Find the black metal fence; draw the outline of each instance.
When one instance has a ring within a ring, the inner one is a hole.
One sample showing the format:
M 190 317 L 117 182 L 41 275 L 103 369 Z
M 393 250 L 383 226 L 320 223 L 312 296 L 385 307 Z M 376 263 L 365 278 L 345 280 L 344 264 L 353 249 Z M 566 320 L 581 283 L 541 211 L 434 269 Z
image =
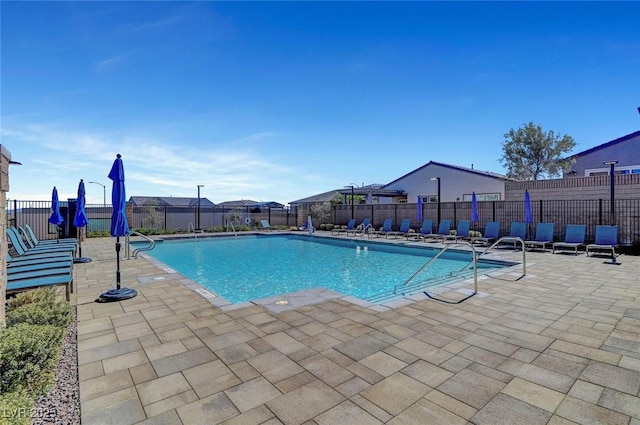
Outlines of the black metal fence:
M 529 229 L 532 237 L 536 222 L 555 222 L 554 236 L 556 240 L 563 240 L 567 224 L 587 224 L 587 241 L 594 240 L 596 225 L 614 223 L 619 226 L 619 242 L 626 245 L 640 242 L 640 199 L 615 199 L 614 217 L 612 217 L 610 200 L 598 199 L 594 200 L 569 200 L 533 201 L 532 208 L 534 222 Z M 128 207 L 131 228 L 151 228 L 165 230 L 187 230 L 191 228 L 211 229 L 217 227 L 225 227 L 230 220 L 236 225 L 255 225 L 265 218 L 274 226 L 297 226 L 300 222 L 296 212 L 292 212 L 287 209 L 268 209 L 257 212 L 246 209 L 201 208 L 199 215 L 197 207 L 182 208 L 165 206 L 155 207 Z M 61 211 L 66 222 L 58 229 L 47 222 L 51 212 L 51 201 L 27 201 L 9 200 L 7 206 L 8 225 L 21 225 L 27 223 L 33 227 L 39 238 L 54 239 L 58 231 L 64 237 L 76 237 L 76 229 L 71 225 L 75 211 L 74 202 L 61 202 Z M 359 223 L 365 218 L 371 219 L 374 227 L 380 227 L 386 218 L 392 218 L 396 229 L 402 219 L 409 218 L 412 222 L 412 227 L 418 229 L 421 224 L 417 219 L 417 204 L 360 204 L 354 206 L 354 217 Z M 487 221 L 497 221 L 501 222 L 501 234 L 507 235 L 512 221 L 524 221 L 525 207 L 522 201 L 477 202 L 480 221 L 472 224 L 474 230 L 483 231 Z M 89 220 L 87 231 L 109 231 L 112 209 L 110 205 L 87 205 L 86 210 Z M 471 216 L 471 202 L 449 202 L 440 204 L 440 218 L 452 220 L 454 228 L 457 220 L 469 220 Z M 346 224 L 351 217 L 351 205 L 338 205 L 333 207 L 331 214 L 322 221 L 333 224 Z M 422 205 L 422 217 L 437 222 L 438 203 L 426 203 Z M 314 225 L 319 226 L 320 222 L 314 218 Z

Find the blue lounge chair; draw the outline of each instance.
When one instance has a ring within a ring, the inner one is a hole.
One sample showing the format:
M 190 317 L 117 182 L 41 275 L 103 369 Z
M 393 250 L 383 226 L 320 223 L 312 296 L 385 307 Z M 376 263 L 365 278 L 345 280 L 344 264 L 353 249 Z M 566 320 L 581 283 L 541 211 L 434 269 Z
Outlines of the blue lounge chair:
M 515 250 L 518 241 L 524 242 L 526 238 L 527 228 L 527 222 L 512 222 L 510 228 L 510 232 L 508 236 L 502 238 L 502 242 L 507 243 L 512 243 Z M 502 243 L 498 244 L 501 245 Z
M 19 273 L 14 275 L 7 275 L 7 282 L 6 291 L 7 295 L 41 287 L 47 287 L 61 285 L 65 285 L 66 300 L 70 302 L 70 295 L 73 291 L 73 277 L 72 273 L 49 274 L 37 274 Z
M 459 239 L 464 239 L 469 237 L 469 234 L 471 222 L 468 220 L 459 220 L 457 226 L 455 235 L 448 234 L 443 237 L 443 241 L 451 240 L 456 241 Z
M 332 234 L 337 234 L 337 235 L 351 231 L 354 231 L 356 223 L 356 219 L 350 219 L 346 227 L 347 228 L 343 228 L 336 226 L 332 229 Z
M 42 247 L 51 246 L 58 246 L 61 244 L 66 244 L 77 245 L 77 239 L 73 238 L 67 238 L 51 240 L 40 240 L 36 237 L 35 233 L 29 225 L 25 225 L 18 227 L 19 233 L 21 233 L 26 244 L 30 248 L 34 248 L 38 246 Z
M 554 227 L 554 223 L 537 223 L 536 227 L 534 239 L 525 241 L 525 245 L 533 249 L 541 248 L 543 252 L 546 251 L 546 245 L 550 245 L 553 243 Z
M 401 235 L 405 235 L 408 234 L 410 227 L 411 223 L 411 219 L 403 219 L 398 230 L 399 231 L 392 231 L 387 234 L 390 236 L 394 236 L 394 239 L 395 238 Z
M 425 236 L 426 235 L 432 234 L 433 228 L 433 221 L 431 220 L 424 220 L 419 231 L 414 233 L 407 233 L 406 236 L 407 239 L 412 238 L 415 240 L 417 240 Z
M 393 220 L 389 218 L 388 218 L 383 221 L 383 226 L 377 231 L 376 232 L 377 237 L 380 237 L 380 235 L 385 235 L 385 239 L 387 237 L 389 233 L 393 232 L 392 226 Z
M 578 248 L 584 244 L 586 229 L 586 225 L 578 225 L 568 224 L 566 230 L 565 238 L 563 242 L 556 242 L 552 244 L 552 252 L 555 253 L 556 249 L 560 248 L 573 249 L 575 254 L 578 255 Z
M 470 240 L 471 244 L 477 243 L 481 243 L 487 245 L 495 241 L 499 238 L 500 228 L 500 221 L 491 221 L 486 223 L 485 228 L 483 235 L 479 237 L 471 237 Z
M 8 227 L 7 226 L 6 233 L 15 251 L 21 256 L 29 256 L 33 255 L 48 256 L 53 256 L 58 255 L 63 256 L 67 254 L 75 254 L 75 246 L 66 244 L 62 246 L 27 248 L 16 228 Z
M 595 243 L 586 245 L 586 255 L 589 256 L 589 250 L 596 251 L 611 251 L 612 258 L 615 262 L 615 248 L 618 243 L 618 226 L 597 225 L 595 233 Z
M 67 259 L 54 262 L 41 262 L 29 264 L 24 264 L 18 263 L 12 264 L 8 262 L 6 271 L 7 275 L 14 275 L 20 273 L 35 271 L 47 271 L 56 270 L 62 268 L 67 268 L 70 273 L 73 263 L 72 257 Z
M 359 234 L 362 238 L 365 234 L 369 234 L 369 233 L 371 229 L 371 219 L 367 218 L 366 218 L 364 219 L 363 219 L 362 223 L 355 227 L 354 231 L 353 232 L 354 236 Z M 348 236 L 349 232 L 347 232 Z
M 440 237 L 441 239 L 442 237 L 443 241 L 445 236 L 449 236 L 451 227 L 451 220 L 441 220 L 439 224 L 437 232 L 432 234 L 424 235 L 424 239 L 426 242 L 427 238 L 432 239 L 433 239 L 437 242 Z

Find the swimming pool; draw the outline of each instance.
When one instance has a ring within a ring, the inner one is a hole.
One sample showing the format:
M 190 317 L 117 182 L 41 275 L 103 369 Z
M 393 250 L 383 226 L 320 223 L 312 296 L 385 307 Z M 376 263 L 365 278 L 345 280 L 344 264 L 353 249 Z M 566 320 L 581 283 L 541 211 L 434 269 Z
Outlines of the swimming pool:
M 253 235 L 237 237 L 222 237 L 169 241 L 158 244 L 153 250 L 145 253 L 234 304 L 302 290 L 322 287 L 363 299 L 371 299 L 381 294 L 391 294 L 395 285 L 403 283 L 432 257 L 438 253 L 439 249 L 411 247 L 365 241 L 303 236 L 288 234 L 284 235 Z M 450 250 L 419 275 L 421 280 L 433 280 L 459 270 L 471 261 L 471 253 Z M 495 262 L 479 262 L 479 267 L 487 269 L 500 268 Z

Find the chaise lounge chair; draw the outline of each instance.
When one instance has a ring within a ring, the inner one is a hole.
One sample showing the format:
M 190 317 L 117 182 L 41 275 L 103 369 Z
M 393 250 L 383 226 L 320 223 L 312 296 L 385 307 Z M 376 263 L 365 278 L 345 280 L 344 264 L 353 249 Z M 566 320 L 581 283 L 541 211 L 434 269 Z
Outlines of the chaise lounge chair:
M 527 222 L 512 222 L 511 224 L 510 231 L 509 235 L 503 238 L 502 237 L 502 242 L 507 243 L 512 243 L 515 250 L 516 246 L 519 240 L 523 242 L 526 238 L 527 228 Z
M 586 225 L 577 225 L 569 224 L 566 229 L 566 233 L 565 237 L 564 242 L 556 242 L 552 244 L 552 252 L 555 253 L 556 249 L 560 248 L 573 249 L 576 256 L 578 253 L 578 248 L 584 244 L 586 229 Z
M 268 220 L 262 219 L 264 220 L 260 220 L 261 226 L 261 230 L 266 230 L 268 231 L 279 230 L 275 227 L 271 226 Z
M 433 221 L 431 220 L 424 220 L 419 231 L 414 233 L 407 233 L 406 235 L 407 241 L 409 238 L 413 238 L 413 240 L 419 240 L 419 239 L 424 237 L 425 235 L 432 234 L 433 228 Z
M 360 234 L 362 238 L 363 237 L 370 232 L 371 228 L 371 219 L 367 218 L 365 218 L 362 222 L 362 223 L 355 227 L 353 231 L 353 235 L 355 236 Z M 347 235 L 349 235 L 349 232 L 347 232 Z
M 61 285 L 65 285 L 66 300 L 70 302 L 70 294 L 73 293 L 73 276 L 72 272 L 61 272 L 59 273 L 55 272 L 46 274 L 31 273 L 18 273 L 11 275 L 7 274 L 7 282 L 6 291 L 7 295 L 41 287 L 45 287 Z
M 498 221 L 491 221 L 486 223 L 485 228 L 485 232 L 484 230 L 483 236 L 477 237 L 473 237 L 469 238 L 470 243 L 474 244 L 475 243 L 479 243 L 487 245 L 495 241 L 499 238 L 500 226 L 501 223 Z
M 54 255 L 64 256 L 68 254 L 75 254 L 75 245 L 66 244 L 44 247 L 27 248 L 19 232 L 14 227 L 7 227 L 6 232 L 7 236 L 8 236 L 12 246 L 20 256 L 29 256 L 33 255 L 46 256 L 56 256 Z
M 448 240 L 456 241 L 460 239 L 464 239 L 469 237 L 470 226 L 471 222 L 467 220 L 458 221 L 455 235 L 448 234 L 443 237 L 443 242 L 450 241 Z
M 350 219 L 348 223 L 345 228 L 339 227 L 340 226 L 335 226 L 332 230 L 332 234 L 334 234 L 338 235 L 342 233 L 344 233 L 355 230 L 356 220 L 357 219 Z
M 388 233 L 388 236 L 394 236 L 394 239 L 399 236 L 408 234 L 410 229 L 411 221 L 410 219 L 403 219 L 401 222 L 399 229 L 396 231 L 392 231 Z
M 595 232 L 595 243 L 586 245 L 586 255 L 589 256 L 589 251 L 611 251 L 612 258 L 615 263 L 615 248 L 618 243 L 617 239 L 618 233 L 618 226 L 597 225 Z
M 61 244 L 66 244 L 77 245 L 77 238 L 50 239 L 52 240 L 39 240 L 30 225 L 25 225 L 18 227 L 19 233 L 21 233 L 26 244 L 29 248 L 53 246 L 58 246 Z
M 435 242 L 437 242 L 439 238 L 442 238 L 444 242 L 444 237 L 450 236 L 451 220 L 441 220 L 439 224 L 437 232 L 426 235 L 423 236 L 426 243 L 428 237 L 430 239 L 435 239 Z
M 378 230 L 375 233 L 377 237 L 380 237 L 380 235 L 385 235 L 385 239 L 391 232 L 393 232 L 392 226 L 393 220 L 389 218 L 388 218 L 383 221 L 383 226 Z
M 525 240 L 525 247 L 529 247 L 532 249 L 539 249 L 541 248 L 544 253 L 546 250 L 546 245 L 551 245 L 553 242 L 554 227 L 554 223 L 537 223 L 536 226 L 535 235 L 533 240 Z

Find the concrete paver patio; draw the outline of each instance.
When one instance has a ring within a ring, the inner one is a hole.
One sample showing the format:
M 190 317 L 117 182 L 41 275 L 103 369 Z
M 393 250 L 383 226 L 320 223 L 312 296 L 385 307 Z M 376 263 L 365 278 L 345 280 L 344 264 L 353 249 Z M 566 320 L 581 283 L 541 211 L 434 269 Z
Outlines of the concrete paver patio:
M 144 258 L 121 261 L 122 285 L 139 290 L 137 298 L 105 304 L 93 302 L 99 294 L 115 284 L 115 239 L 105 238 L 83 241 L 83 254 L 94 261 L 75 265 L 76 300 L 78 311 L 78 354 L 82 424 L 104 424 L 391 424 L 396 425 L 425 424 L 640 424 L 640 257 L 620 256 L 620 265 L 612 266 L 604 258 L 533 252 L 527 254 L 527 277 L 517 280 L 519 268 L 479 281 L 479 295 L 459 304 L 446 304 L 419 296 L 385 307 L 368 308 L 361 302 L 324 290 L 318 303 L 288 309 L 271 304 L 219 305 L 196 291 L 194 283 Z M 519 262 L 522 254 L 504 250 L 495 256 Z M 442 293 L 442 298 L 461 299 L 463 289 Z

